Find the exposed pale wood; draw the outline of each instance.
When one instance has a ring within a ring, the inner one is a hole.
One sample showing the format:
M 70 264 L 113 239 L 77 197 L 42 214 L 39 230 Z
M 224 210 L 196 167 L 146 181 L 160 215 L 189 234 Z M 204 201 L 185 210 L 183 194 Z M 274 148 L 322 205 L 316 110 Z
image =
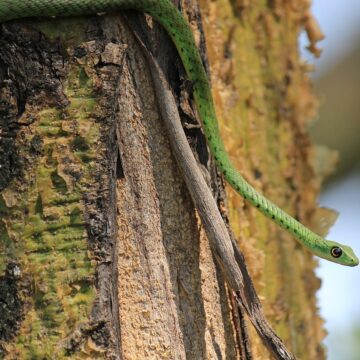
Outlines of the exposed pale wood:
M 203 224 L 213 252 L 218 264 L 224 273 L 227 282 L 240 299 L 239 305 L 245 307 L 251 320 L 265 343 L 271 350 L 277 359 L 295 359 L 269 326 L 262 313 L 261 306 L 253 288 L 250 276 L 246 274 L 247 283 L 244 283 L 243 276 L 237 261 L 244 263 L 244 260 L 230 237 L 228 230 L 221 216 L 214 198 L 202 174 L 189 145 L 183 130 L 174 98 L 168 86 L 159 66 L 151 55 L 147 52 L 157 96 L 159 100 L 159 106 L 176 160 L 183 174 L 193 201 L 198 211 Z M 243 264 L 242 271 L 247 268 Z M 238 254 L 237 260 L 234 251 Z

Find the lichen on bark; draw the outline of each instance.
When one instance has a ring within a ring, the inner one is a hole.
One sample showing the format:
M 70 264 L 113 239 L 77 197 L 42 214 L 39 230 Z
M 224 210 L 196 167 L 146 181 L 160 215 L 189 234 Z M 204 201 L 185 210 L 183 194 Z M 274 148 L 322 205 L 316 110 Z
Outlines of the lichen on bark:
M 282 208 L 316 231 L 316 198 L 319 192 L 321 181 L 314 166 L 313 147 L 306 127 L 316 114 L 318 102 L 312 91 L 312 85 L 308 75 L 309 67 L 303 61 L 299 53 L 298 36 L 303 29 L 307 30 L 312 51 L 316 52 L 316 42 L 322 37 L 311 14 L 310 4 L 307 0 L 253 2 L 241 0 L 220 0 L 210 3 L 200 0 L 204 22 L 204 28 L 207 41 L 213 93 L 225 145 L 234 163 L 246 179 L 257 189 Z M 310 253 L 298 244 L 295 240 L 250 206 L 228 187 L 228 209 L 231 223 L 245 257 L 268 318 L 278 334 L 300 359 L 323 359 L 326 353 L 320 344 L 325 335 L 317 309 L 315 295 L 320 283 L 314 273 L 317 262 Z M 251 331 L 255 359 L 268 359 L 267 350 L 262 347 Z

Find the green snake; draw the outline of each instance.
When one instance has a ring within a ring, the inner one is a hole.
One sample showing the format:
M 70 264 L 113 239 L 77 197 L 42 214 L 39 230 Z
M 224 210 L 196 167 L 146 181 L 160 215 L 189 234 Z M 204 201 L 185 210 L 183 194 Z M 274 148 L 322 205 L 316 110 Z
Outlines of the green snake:
M 86 15 L 123 10 L 134 10 L 146 13 L 151 16 L 164 27 L 175 45 L 182 60 L 185 70 L 193 88 L 193 94 L 198 112 L 211 153 L 219 169 L 229 184 L 249 202 L 265 215 L 290 233 L 304 246 L 314 254 L 320 257 L 339 264 L 350 266 L 355 266 L 359 264 L 359 260 L 350 247 L 330 240 L 326 240 L 303 225 L 254 189 L 239 173 L 232 164 L 221 139 L 209 82 L 190 28 L 187 22 L 176 7 L 168 0 L 26 0 L 0 0 L 0 22 L 27 17 L 74 16 Z

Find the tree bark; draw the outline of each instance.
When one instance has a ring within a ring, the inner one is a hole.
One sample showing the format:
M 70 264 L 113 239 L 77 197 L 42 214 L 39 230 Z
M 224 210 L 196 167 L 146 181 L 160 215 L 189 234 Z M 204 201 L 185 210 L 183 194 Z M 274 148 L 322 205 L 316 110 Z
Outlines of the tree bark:
M 224 218 L 228 216 L 260 295 L 269 321 L 290 349 L 301 359 L 324 359 L 324 352 L 320 344 L 324 334 L 316 308 L 315 292 L 320 283 L 313 273 L 317 262 L 289 236 L 251 208 L 230 189 L 225 196 L 223 181 L 215 169 L 196 119 L 189 85 L 174 47 L 163 29 L 144 16 L 127 12 L 126 19 L 121 15 L 96 16 L 76 19 L 24 20 L 2 24 L 0 36 L 0 318 L 0 358 L 11 359 L 43 358 L 184 359 L 269 359 L 270 355 L 236 306 L 211 252 L 205 233 L 173 156 L 161 118 L 147 62 L 131 31 L 134 27 L 143 34 L 153 53 L 159 59 L 177 99 L 187 137 L 210 183 Z M 247 179 L 274 201 L 308 225 L 317 213 L 315 202 L 321 179 L 312 165 L 315 155 L 305 128 L 316 107 L 305 65 L 300 62 L 296 40 L 305 20 L 306 7 L 301 0 L 250 5 L 247 1 L 182 1 L 182 10 L 192 26 L 204 62 L 210 71 L 214 97 L 226 146 L 239 169 Z
M 210 5 L 205 1 L 200 1 L 211 70 L 212 87 L 225 144 L 237 168 L 255 187 L 288 212 L 319 233 L 325 235 L 334 218 L 333 212 L 315 207 L 322 180 L 328 169 L 321 169 L 321 164 L 327 163 L 329 169 L 335 160 L 323 155 L 321 163 L 316 162 L 321 155 L 311 143 L 306 127 L 317 111 L 317 101 L 312 92 L 312 85 L 308 75 L 309 68 L 301 59 L 298 47 L 298 36 L 304 27 L 309 39 L 309 49 L 317 56 L 316 42 L 321 39 L 322 35 L 310 13 L 308 1 L 273 1 L 256 5 L 246 1 L 218 1 Z M 263 304 L 267 316 L 277 333 L 299 359 L 323 359 L 325 355 L 321 342 L 325 334 L 317 311 L 315 294 L 321 283 L 314 273 L 317 262 L 312 255 L 295 242 L 293 238 L 249 206 L 233 191 L 229 189 L 226 203 L 232 227 L 237 237 Z M 267 359 L 266 351 L 259 346 L 257 338 L 251 332 L 254 359 Z M 323 228 L 319 223 L 323 216 Z

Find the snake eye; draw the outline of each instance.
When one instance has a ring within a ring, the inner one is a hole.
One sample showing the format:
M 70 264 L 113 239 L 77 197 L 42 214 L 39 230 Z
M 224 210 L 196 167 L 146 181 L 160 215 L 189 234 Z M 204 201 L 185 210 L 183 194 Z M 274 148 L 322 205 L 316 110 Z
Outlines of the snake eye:
M 339 247 L 333 247 L 331 250 L 331 255 L 335 258 L 339 258 L 342 254 L 343 252 L 341 248 Z

